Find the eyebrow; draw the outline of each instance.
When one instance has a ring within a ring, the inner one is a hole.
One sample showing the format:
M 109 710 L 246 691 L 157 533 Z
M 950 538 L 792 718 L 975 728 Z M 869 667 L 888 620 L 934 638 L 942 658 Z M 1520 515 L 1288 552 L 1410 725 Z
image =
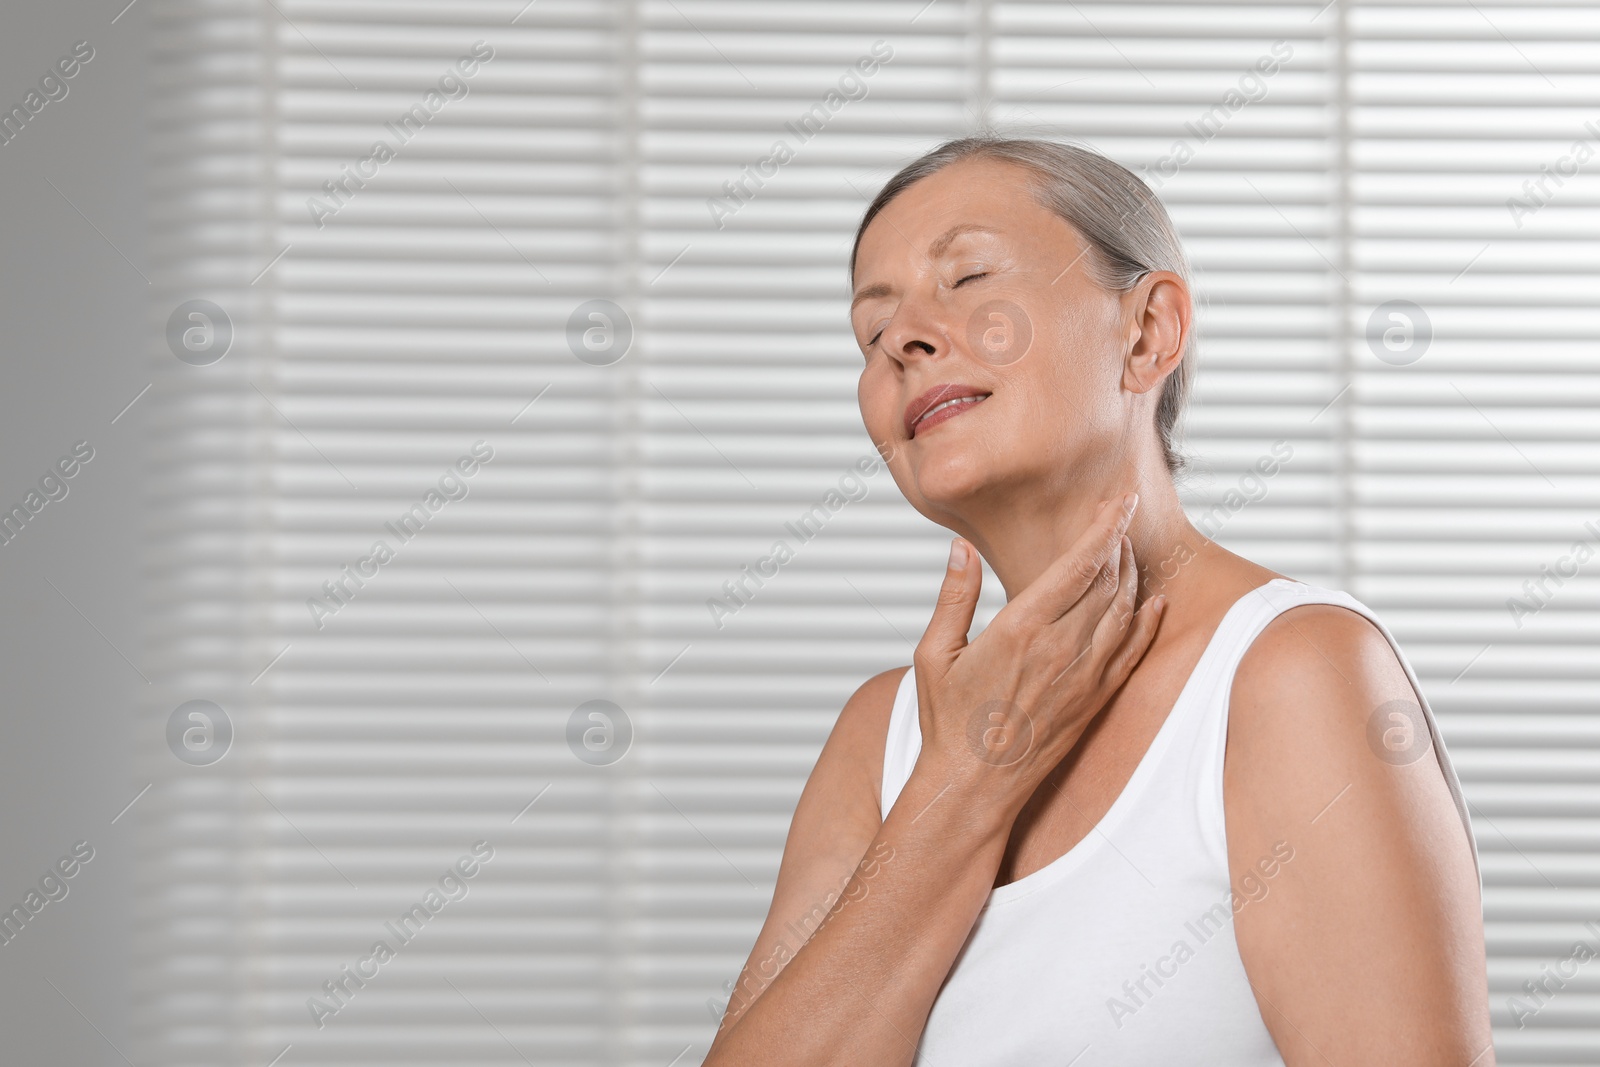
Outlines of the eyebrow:
M 932 242 L 929 247 L 929 255 L 934 257 L 944 254 L 956 237 L 972 232 L 980 232 L 998 235 L 999 231 L 978 224 L 968 223 L 954 226 Z
M 958 236 L 974 232 L 1000 234 L 998 230 L 975 223 L 956 224 L 935 239 L 929 246 L 928 253 L 930 258 L 943 255 Z M 877 283 L 860 290 L 854 297 L 851 304 L 852 312 L 859 303 L 871 299 L 892 295 L 893 291 L 892 287 L 886 283 Z
M 862 302 L 867 300 L 891 295 L 893 291 L 891 286 L 886 283 L 877 283 L 860 290 L 854 297 L 851 304 L 851 312 Z

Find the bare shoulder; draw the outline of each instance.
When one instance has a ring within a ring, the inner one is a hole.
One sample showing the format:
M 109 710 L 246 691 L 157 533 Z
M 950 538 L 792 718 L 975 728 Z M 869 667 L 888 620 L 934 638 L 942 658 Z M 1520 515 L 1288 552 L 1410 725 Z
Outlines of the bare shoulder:
M 808 865 L 825 858 L 832 867 L 835 851 L 841 861 L 853 849 L 840 876 L 846 878 L 882 822 L 879 802 L 888 723 L 900 681 L 909 667 L 900 667 L 879 673 L 862 684 L 845 703 L 806 783 L 797 807 L 786 846 L 784 864 L 788 866 L 791 852 Z
M 1242 657 L 1234 677 L 1229 714 L 1228 760 L 1233 781 L 1241 786 L 1292 786 L 1294 795 L 1321 802 L 1306 815 L 1315 815 L 1335 797 L 1316 793 L 1316 780 L 1339 781 L 1339 787 L 1361 780 L 1416 801 L 1434 793 L 1450 796 L 1419 713 L 1406 719 L 1419 729 L 1401 752 L 1391 737 L 1388 748 L 1376 749 L 1368 732 L 1376 720 L 1387 726 L 1386 714 L 1392 709 L 1419 707 L 1415 691 L 1389 640 L 1367 617 L 1344 607 L 1327 604 L 1304 604 L 1285 610 L 1266 625 Z M 1396 775 L 1384 773 L 1395 768 L 1411 768 L 1417 773 Z
M 882 820 L 879 811 L 883 758 L 889 718 L 900 681 L 909 666 L 883 671 L 864 682 L 845 703 L 802 791 L 786 839 L 770 909 L 730 998 L 722 1026 L 727 1026 L 742 1015 L 825 918 L 879 832 Z
M 1283 611 L 1264 628 L 1240 661 L 1231 693 L 1224 774 L 1224 802 L 1238 946 L 1264 1018 L 1289 1067 L 1317 1061 L 1489 1065 L 1489 1024 L 1481 904 L 1469 843 L 1404 668 L 1383 632 L 1362 614 L 1337 605 L 1305 604 Z M 1367 1020 L 1360 1028 L 1347 1026 L 1351 1017 Z
M 882 672 L 865 681 L 844 705 L 829 741 L 830 746 L 837 742 L 839 761 L 845 764 L 844 770 L 850 777 L 862 779 L 871 793 L 876 822 L 881 823 L 885 814 L 879 810 L 882 787 L 882 772 L 889 720 L 902 679 L 911 666 L 904 666 Z

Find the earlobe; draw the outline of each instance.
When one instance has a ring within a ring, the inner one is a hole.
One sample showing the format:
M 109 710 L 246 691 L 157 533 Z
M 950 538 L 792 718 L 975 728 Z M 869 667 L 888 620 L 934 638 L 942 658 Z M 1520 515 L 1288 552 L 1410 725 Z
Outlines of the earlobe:
M 1153 391 L 1167 375 L 1161 372 L 1156 361 L 1147 356 L 1142 356 L 1135 352 L 1128 357 L 1122 383 L 1124 388 L 1130 392 L 1142 394 Z

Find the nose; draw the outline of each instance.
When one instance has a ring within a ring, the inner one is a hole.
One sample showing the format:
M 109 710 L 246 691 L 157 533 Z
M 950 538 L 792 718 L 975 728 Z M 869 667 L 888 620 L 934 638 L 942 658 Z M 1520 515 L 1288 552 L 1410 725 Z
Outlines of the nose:
M 933 299 L 908 295 L 898 306 L 892 318 L 885 328 L 881 341 L 881 348 L 888 356 L 903 367 L 914 360 L 944 357 L 952 350 L 950 327 L 945 310 Z

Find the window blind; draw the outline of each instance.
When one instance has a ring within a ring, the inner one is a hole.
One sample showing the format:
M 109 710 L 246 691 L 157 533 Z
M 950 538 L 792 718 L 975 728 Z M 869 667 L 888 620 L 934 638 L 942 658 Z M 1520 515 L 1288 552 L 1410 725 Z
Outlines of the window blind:
M 1350 43 L 1345 71 L 1351 161 L 1345 227 L 1352 298 L 1344 312 L 1354 351 L 1344 507 L 1348 559 L 1358 594 L 1384 613 L 1428 685 L 1467 793 L 1483 860 L 1491 1000 L 1499 1062 L 1549 1064 L 1600 1057 L 1598 978 L 1571 960 L 1577 942 L 1595 948 L 1596 822 L 1595 724 L 1600 695 L 1595 569 L 1576 560 L 1600 545 L 1596 344 L 1594 210 L 1600 183 L 1576 159 L 1594 151 L 1597 12 L 1575 5 L 1357 5 L 1345 13 Z M 1397 365 L 1374 357 L 1363 340 L 1374 308 L 1399 299 L 1419 305 L 1417 341 Z
M 168 1063 L 693 1063 L 705 1054 L 720 1007 L 764 916 L 793 805 L 842 702 L 869 674 L 907 662 L 933 602 L 948 537 L 857 463 L 874 454 L 856 412 L 845 265 L 855 221 L 882 181 L 925 148 L 978 126 L 1087 142 L 1143 174 L 1172 211 L 1194 263 L 1202 314 L 1184 499 L 1204 533 L 1287 575 L 1348 590 L 1384 616 L 1417 668 L 1464 781 L 1483 858 L 1492 1004 L 1501 1063 L 1578 1063 L 1600 1051 L 1600 1002 L 1588 971 L 1536 999 L 1522 985 L 1561 967 L 1595 912 L 1597 587 L 1572 550 L 1599 522 L 1592 227 L 1596 188 L 1573 143 L 1592 139 L 1595 14 L 1581 5 L 859 2 L 167 0 L 152 5 L 155 217 L 151 607 L 162 689 L 143 710 L 151 736 L 139 947 L 139 1052 Z M 213 700 L 233 723 L 232 749 L 208 766 L 175 761 L 160 730 L 187 700 Z M 215 362 L 178 362 L 163 331 L 177 308 L 202 298 L 225 310 L 235 336 Z M 773 575 L 751 580 L 779 541 L 791 550 Z M 980 625 L 1002 601 L 990 575 Z

